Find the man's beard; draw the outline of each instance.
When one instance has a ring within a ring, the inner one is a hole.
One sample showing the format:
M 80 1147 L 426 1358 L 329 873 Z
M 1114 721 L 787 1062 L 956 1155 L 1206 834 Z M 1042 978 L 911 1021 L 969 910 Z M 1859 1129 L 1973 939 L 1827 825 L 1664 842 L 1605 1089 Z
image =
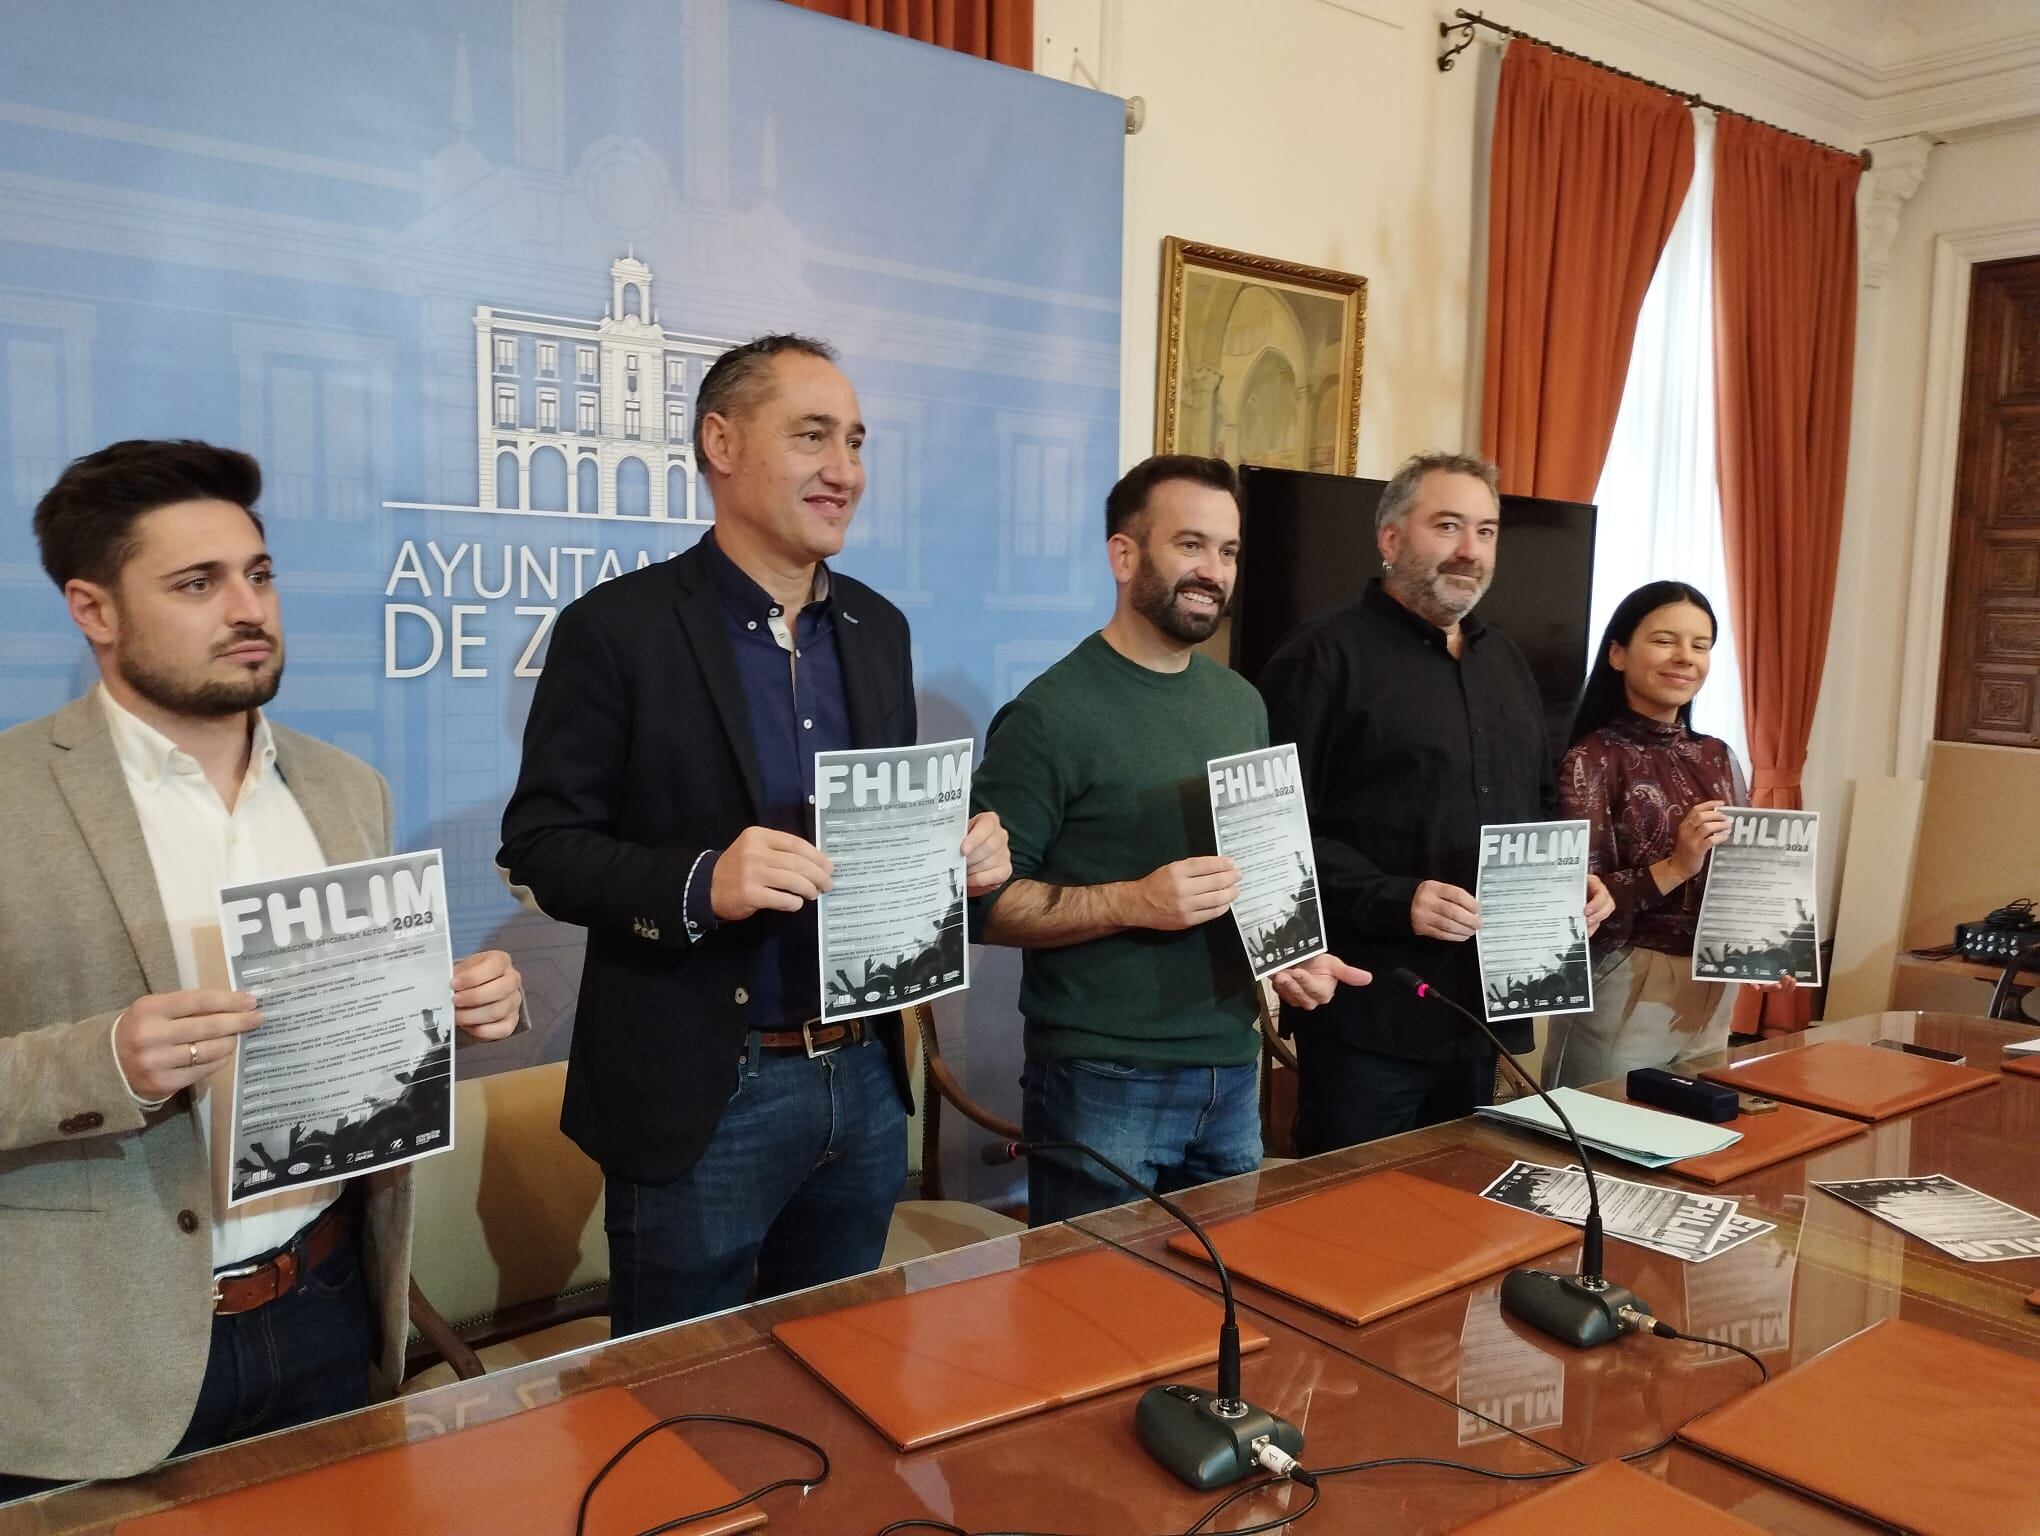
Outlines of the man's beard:
M 1407 552 L 1386 574 L 1385 583 L 1407 608 L 1441 628 L 1448 628 L 1474 609 L 1492 583 L 1492 568 L 1483 573 L 1476 564 L 1454 560 L 1425 565 Z M 1465 575 L 1477 577 L 1480 586 L 1472 592 L 1444 580 L 1447 575 Z
M 114 660 L 120 676 L 143 699 L 169 713 L 197 718 L 223 718 L 268 704 L 279 690 L 283 667 L 283 650 L 280 638 L 258 628 L 237 631 L 231 644 L 262 640 L 273 646 L 269 664 L 240 678 L 195 680 L 154 666 L 141 647 L 116 646 Z
M 1192 644 L 1205 640 L 1216 630 L 1228 607 L 1227 595 L 1221 587 L 1189 576 L 1171 586 L 1154 567 L 1143 549 L 1139 568 L 1130 587 L 1130 603 L 1135 610 L 1164 633 L 1177 640 Z M 1189 591 L 1205 592 L 1214 599 L 1214 607 L 1207 613 L 1184 610 L 1177 601 L 1178 595 Z

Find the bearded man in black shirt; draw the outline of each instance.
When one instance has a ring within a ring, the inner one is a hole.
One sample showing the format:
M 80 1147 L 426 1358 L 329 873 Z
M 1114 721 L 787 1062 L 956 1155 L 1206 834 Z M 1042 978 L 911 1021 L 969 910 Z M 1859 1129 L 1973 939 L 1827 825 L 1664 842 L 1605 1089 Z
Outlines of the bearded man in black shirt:
M 1309 804 L 1330 947 L 1379 974 L 1406 966 L 1470 1011 L 1482 1008 L 1474 935 L 1481 919 L 1473 891 L 1481 826 L 1549 819 L 1557 799 L 1538 689 L 1517 645 L 1471 615 L 1493 578 L 1501 523 L 1495 466 L 1471 455 L 1432 453 L 1408 459 L 1385 489 L 1377 513 L 1377 539 L 1385 571 L 1354 604 L 1299 627 L 1269 660 L 1260 679 L 1274 742 L 1296 741 Z M 1298 1151 L 1306 1155 L 1457 1118 L 1491 1099 L 1496 1062 L 1488 1041 L 1447 1010 L 1377 986 L 1343 990 L 1299 1027 Z M 1597 877 L 1588 877 L 1588 932 L 1613 908 Z M 1532 1047 L 1531 1025 L 1523 1021 L 1495 1026 L 1512 1050 Z

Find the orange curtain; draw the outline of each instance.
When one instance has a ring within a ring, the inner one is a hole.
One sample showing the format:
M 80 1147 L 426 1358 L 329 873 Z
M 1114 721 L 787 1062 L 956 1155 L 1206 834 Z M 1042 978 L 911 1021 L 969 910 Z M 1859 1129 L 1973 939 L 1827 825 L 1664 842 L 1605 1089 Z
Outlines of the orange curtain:
M 1033 69 L 1034 0 L 790 0 L 800 7 L 1025 70 Z
M 1824 665 L 1835 588 L 1850 421 L 1857 293 L 1856 198 L 1860 161 L 1748 120 L 1724 115 L 1717 127 L 1715 213 L 1717 454 L 1731 610 L 1740 657 L 1754 804 L 1789 809 L 1801 807 L 1801 777 Z M 1765 1032 L 1804 1026 L 1807 1002 L 1788 994 L 1769 999 L 1762 1021 Z M 1755 1010 L 1738 1010 L 1738 1028 L 1749 1028 Z
M 1485 453 L 1500 465 L 1503 491 L 1585 501 L 1593 498 L 1613 433 L 1642 301 L 1691 180 L 1695 137 L 1690 111 L 1683 98 L 1521 40 L 1510 43 L 1500 74 L 1491 162 L 1486 344 L 1482 440 Z

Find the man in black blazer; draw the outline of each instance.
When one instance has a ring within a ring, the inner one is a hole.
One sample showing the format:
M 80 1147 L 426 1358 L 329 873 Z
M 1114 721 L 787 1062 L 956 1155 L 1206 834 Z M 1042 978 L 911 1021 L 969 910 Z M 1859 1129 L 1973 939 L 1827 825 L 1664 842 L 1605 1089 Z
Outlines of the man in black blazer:
M 504 816 L 503 870 L 551 916 L 589 929 L 561 1126 L 605 1170 L 613 1332 L 622 1335 L 741 1303 L 749 1293 L 776 1295 L 875 1267 L 905 1175 L 905 1115 L 911 1104 L 898 1017 L 820 1026 L 815 898 L 830 887 L 830 864 L 812 844 L 815 751 L 913 744 L 918 733 L 908 623 L 892 603 L 821 563 L 839 552 L 865 482 L 857 397 L 826 343 L 771 335 L 730 350 L 708 370 L 697 404 L 696 450 L 716 507 L 716 528 L 682 556 L 599 585 L 560 614 L 527 722 L 520 779 Z M 998 888 L 1010 875 L 1005 834 L 993 815 L 976 817 L 964 845 L 970 894 Z

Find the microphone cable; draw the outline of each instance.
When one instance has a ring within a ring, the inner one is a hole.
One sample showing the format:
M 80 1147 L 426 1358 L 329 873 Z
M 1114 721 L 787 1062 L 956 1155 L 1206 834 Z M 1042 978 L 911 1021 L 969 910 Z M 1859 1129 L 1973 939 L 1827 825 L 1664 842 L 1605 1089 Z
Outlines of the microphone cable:
M 789 1476 L 775 1479 L 720 1506 L 687 1513 L 641 1531 L 637 1536 L 654 1536 L 734 1511 L 780 1489 L 798 1487 L 807 1492 L 827 1481 L 831 1470 L 830 1458 L 819 1444 L 795 1432 L 769 1423 L 733 1415 L 709 1413 L 687 1413 L 664 1418 L 636 1434 L 601 1467 L 584 1490 L 576 1515 L 575 1536 L 585 1536 L 589 1505 L 602 1482 L 637 1446 L 656 1433 L 684 1424 L 697 1423 L 733 1426 L 755 1431 L 799 1446 L 814 1457 L 818 1468 L 812 1477 Z

